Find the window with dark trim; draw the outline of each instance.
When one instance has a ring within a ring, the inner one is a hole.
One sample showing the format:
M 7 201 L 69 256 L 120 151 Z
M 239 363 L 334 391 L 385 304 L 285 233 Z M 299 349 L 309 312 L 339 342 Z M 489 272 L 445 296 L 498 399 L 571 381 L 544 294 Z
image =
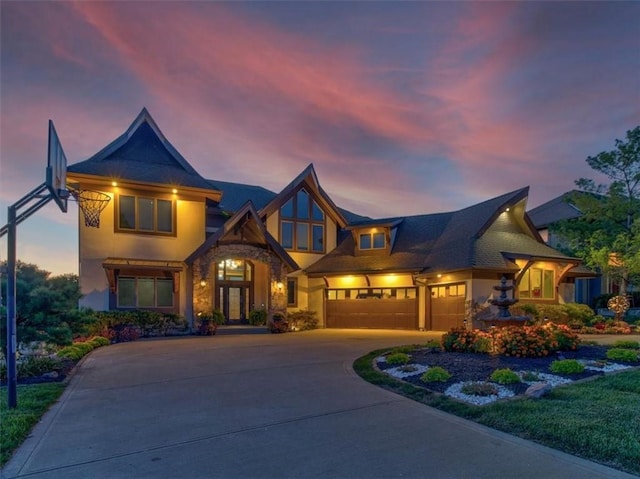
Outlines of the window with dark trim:
M 321 253 L 325 252 L 325 214 L 309 193 L 303 187 L 280 208 L 280 244 L 286 249 L 291 251 Z
M 129 232 L 159 234 L 163 234 L 170 235 L 175 233 L 175 208 L 174 201 L 170 199 L 164 199 L 144 196 L 124 195 L 118 195 L 117 208 L 116 229 L 120 232 Z
M 363 233 L 359 234 L 359 250 L 384 249 L 386 246 L 386 238 L 384 232 L 373 232 L 371 233 Z
M 173 279 L 150 277 L 137 277 L 119 276 L 117 280 L 117 307 L 122 308 L 172 308 L 174 304 Z
M 297 307 L 297 278 L 287 278 L 287 307 Z

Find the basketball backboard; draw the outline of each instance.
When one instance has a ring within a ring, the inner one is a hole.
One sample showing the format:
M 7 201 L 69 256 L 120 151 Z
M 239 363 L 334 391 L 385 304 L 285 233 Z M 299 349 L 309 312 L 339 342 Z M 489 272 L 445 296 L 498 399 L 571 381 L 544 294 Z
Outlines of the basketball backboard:
M 48 150 L 48 161 L 46 173 L 46 185 L 53 198 L 63 212 L 67 213 L 67 201 L 69 194 L 66 184 L 67 160 L 54 126 L 53 122 L 49 119 Z

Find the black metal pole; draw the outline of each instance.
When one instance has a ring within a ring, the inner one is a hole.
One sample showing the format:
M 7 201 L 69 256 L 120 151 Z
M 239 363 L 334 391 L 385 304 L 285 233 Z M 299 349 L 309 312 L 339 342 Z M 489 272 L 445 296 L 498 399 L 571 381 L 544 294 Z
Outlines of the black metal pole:
M 17 366 L 16 362 L 17 348 L 16 319 L 16 221 L 16 207 L 13 205 L 8 207 L 8 243 L 7 266 L 7 356 L 6 360 L 7 364 L 7 380 L 8 408 L 17 408 Z

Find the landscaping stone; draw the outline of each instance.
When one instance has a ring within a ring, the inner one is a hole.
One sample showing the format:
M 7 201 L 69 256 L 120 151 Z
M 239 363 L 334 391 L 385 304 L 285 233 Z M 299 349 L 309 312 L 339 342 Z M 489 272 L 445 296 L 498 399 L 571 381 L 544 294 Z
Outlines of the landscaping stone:
M 525 392 L 525 396 L 532 398 L 539 398 L 545 395 L 551 391 L 553 387 L 549 384 L 544 382 L 540 382 L 529 386 Z

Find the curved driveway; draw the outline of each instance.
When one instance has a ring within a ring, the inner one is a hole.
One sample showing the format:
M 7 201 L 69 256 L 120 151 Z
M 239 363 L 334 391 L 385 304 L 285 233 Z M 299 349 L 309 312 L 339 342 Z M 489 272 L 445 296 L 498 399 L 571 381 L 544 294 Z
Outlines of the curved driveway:
M 627 475 L 451 416 L 366 383 L 352 371 L 352 360 L 378 347 L 428 341 L 428 333 L 346 330 L 319 330 L 310 332 L 280 335 L 262 334 L 223 335 L 142 341 L 115 345 L 95 350 L 80 366 L 64 394 L 3 471 L 3 477 L 60 478 L 383 478 L 579 478 L 632 477 Z

